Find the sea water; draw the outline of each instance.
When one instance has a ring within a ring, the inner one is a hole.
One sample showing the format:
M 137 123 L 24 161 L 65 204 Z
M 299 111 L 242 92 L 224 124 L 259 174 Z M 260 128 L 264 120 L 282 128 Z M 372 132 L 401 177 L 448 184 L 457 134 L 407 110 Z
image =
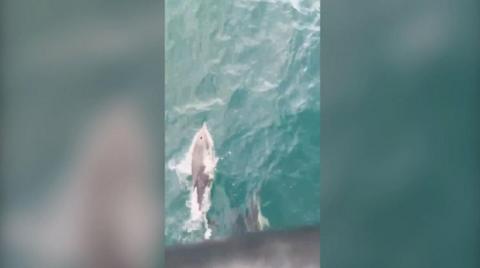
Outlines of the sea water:
M 202 225 L 193 230 L 190 225 L 192 214 L 189 206 L 192 186 L 189 171 L 189 150 L 194 133 L 206 122 L 212 135 L 218 160 L 215 170 L 215 178 L 212 185 L 208 215 L 211 231 L 211 239 L 226 237 L 236 232 L 236 224 L 255 194 L 259 195 L 261 213 L 269 223 L 269 228 L 280 230 L 319 223 L 320 217 L 320 76 L 320 4 L 319 0 L 305 1 L 283 1 L 279 0 L 261 1 L 219 1 L 215 0 L 195 1 L 166 0 L 165 45 L 165 105 L 165 243 L 170 244 L 194 242 L 205 239 L 205 229 Z

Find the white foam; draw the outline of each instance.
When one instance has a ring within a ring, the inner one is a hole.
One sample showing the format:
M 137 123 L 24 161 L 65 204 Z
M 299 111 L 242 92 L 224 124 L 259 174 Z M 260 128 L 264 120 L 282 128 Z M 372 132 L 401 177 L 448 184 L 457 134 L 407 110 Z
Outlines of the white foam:
M 190 218 L 185 222 L 184 227 L 185 230 L 190 233 L 196 231 L 202 230 L 203 227 L 205 231 L 204 236 L 205 239 L 209 239 L 211 236 L 211 230 L 208 225 L 207 217 L 206 217 L 211 205 L 210 197 L 211 187 L 207 185 L 202 201 L 202 206 L 200 209 L 197 200 L 197 193 L 193 188 L 190 192 L 189 199 L 186 204 L 190 209 Z
M 189 104 L 179 107 L 174 107 L 175 111 L 179 113 L 180 114 L 194 114 L 199 111 L 208 111 L 212 109 L 212 107 L 217 106 L 222 106 L 224 105 L 224 101 L 220 98 L 216 98 L 207 101 L 192 103 L 194 104 Z

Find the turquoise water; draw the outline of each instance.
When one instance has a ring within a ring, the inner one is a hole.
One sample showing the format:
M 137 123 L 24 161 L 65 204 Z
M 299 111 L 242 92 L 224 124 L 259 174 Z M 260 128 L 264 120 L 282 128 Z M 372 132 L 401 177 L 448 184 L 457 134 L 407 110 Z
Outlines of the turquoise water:
M 203 240 L 202 232 L 188 232 L 185 226 L 191 213 L 187 206 L 191 180 L 179 174 L 179 164 L 185 158 L 195 132 L 206 122 L 213 137 L 216 153 L 219 158 L 211 193 L 211 206 L 208 216 L 212 223 L 212 238 L 220 238 L 236 233 L 236 221 L 248 205 L 254 193 L 258 192 L 262 214 L 270 221 L 270 229 L 285 229 L 318 223 L 320 216 L 320 166 L 320 76 L 320 5 L 319 1 L 184 1 L 168 0 L 166 4 L 166 53 L 165 122 L 166 126 L 165 237 L 167 244 L 184 243 Z

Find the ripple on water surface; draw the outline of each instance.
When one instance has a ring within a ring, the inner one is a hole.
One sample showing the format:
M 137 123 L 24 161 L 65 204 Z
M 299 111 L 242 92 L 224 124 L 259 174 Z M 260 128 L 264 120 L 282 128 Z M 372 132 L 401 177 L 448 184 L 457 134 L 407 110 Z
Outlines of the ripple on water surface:
M 168 244 L 192 242 L 204 239 L 203 232 L 188 230 L 186 224 L 191 215 L 188 207 L 191 179 L 189 175 L 178 171 L 178 164 L 184 161 L 182 168 L 188 168 L 188 163 L 185 159 L 194 134 L 203 122 L 207 122 L 215 143 L 216 153 L 219 158 L 211 191 L 211 207 L 208 214 L 212 230 L 212 238 L 226 237 L 238 231 L 238 219 L 249 209 L 253 196 L 258 195 L 260 211 L 268 220 L 272 229 L 281 229 L 319 223 L 320 79 L 319 75 L 320 35 L 320 1 L 181 1 L 167 0 L 166 5 L 166 144 L 166 216 L 165 237 Z

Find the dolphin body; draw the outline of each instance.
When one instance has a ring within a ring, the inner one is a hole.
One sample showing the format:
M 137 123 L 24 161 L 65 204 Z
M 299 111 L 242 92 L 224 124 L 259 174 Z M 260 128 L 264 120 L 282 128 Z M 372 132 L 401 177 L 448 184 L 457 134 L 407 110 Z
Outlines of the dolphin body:
M 244 220 L 247 232 L 255 232 L 262 231 L 266 228 L 269 227 L 269 223 L 268 219 L 264 217 L 261 211 L 261 209 L 260 202 L 261 204 L 260 198 L 258 192 L 255 192 L 249 201 L 249 204 L 248 209 L 245 214 Z
M 262 214 L 261 207 L 261 200 L 257 189 L 251 196 L 248 200 L 247 206 L 244 211 L 240 212 L 236 215 L 235 220 L 233 227 L 233 233 L 237 235 L 244 234 L 250 232 L 258 232 L 266 230 L 270 225 L 269 220 Z
M 193 191 L 195 191 L 197 196 L 197 201 L 199 209 L 201 210 L 203 205 L 204 197 L 207 189 L 211 184 L 214 178 L 213 173 L 216 162 L 213 140 L 208 130 L 206 123 L 203 123 L 202 127 L 198 130 L 194 137 L 192 155 L 192 161 L 191 170 L 193 185 Z

